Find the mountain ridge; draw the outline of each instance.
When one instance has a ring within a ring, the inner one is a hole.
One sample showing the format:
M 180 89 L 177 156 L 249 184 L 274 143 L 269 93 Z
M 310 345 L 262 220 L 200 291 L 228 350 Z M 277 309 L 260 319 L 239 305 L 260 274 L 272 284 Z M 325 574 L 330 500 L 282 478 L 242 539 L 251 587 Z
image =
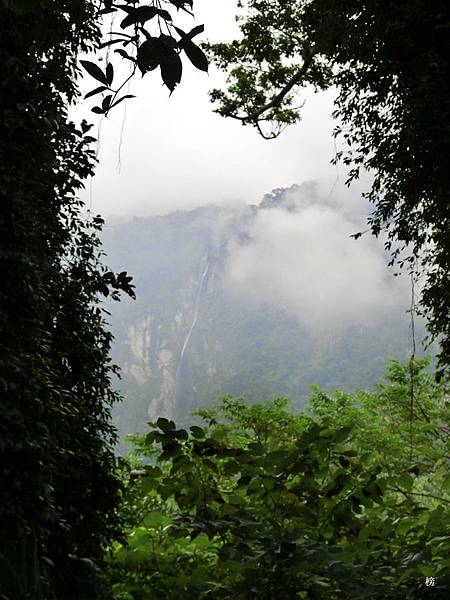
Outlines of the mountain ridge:
M 406 306 L 387 306 L 378 315 L 367 314 L 365 320 L 340 327 L 332 321 L 321 328 L 300 320 L 278 301 L 263 297 L 247 302 L 245 294 L 229 290 L 230 262 L 234 249 L 244 252 L 253 247 L 259 215 L 272 219 L 270 215 L 299 213 L 300 220 L 311 205 L 326 212 L 332 203 L 326 198 L 320 199 L 314 181 L 303 185 L 277 189 L 265 196 L 261 204 L 227 208 L 214 205 L 157 217 L 135 218 L 105 230 L 103 242 L 110 266 L 118 270 L 127 270 L 135 279 L 137 299 L 134 303 L 128 300 L 112 307 L 111 328 L 116 339 L 112 359 L 122 367 L 122 379 L 119 385 L 126 401 L 114 408 L 114 416 L 121 435 L 145 429 L 145 422 L 160 416 L 181 420 L 194 408 L 212 401 L 223 395 L 245 396 L 249 401 L 262 401 L 275 396 L 289 396 L 297 407 L 304 406 L 312 383 L 328 389 L 337 388 L 352 390 L 369 385 L 379 378 L 389 357 L 406 358 L 410 349 Z

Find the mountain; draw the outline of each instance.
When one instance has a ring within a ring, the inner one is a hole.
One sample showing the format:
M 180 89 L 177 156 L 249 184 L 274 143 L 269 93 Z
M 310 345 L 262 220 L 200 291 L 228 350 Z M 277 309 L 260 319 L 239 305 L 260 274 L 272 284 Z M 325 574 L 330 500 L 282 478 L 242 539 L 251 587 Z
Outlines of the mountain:
M 261 401 L 277 396 L 289 396 L 296 406 L 304 406 L 312 384 L 328 389 L 337 388 L 349 390 L 369 387 L 381 376 L 388 357 L 406 358 L 409 351 L 408 295 L 405 291 L 405 282 L 399 287 L 385 265 L 386 259 L 381 245 L 369 240 L 363 246 L 339 232 L 342 223 L 351 228 L 358 226 L 351 203 L 343 208 L 323 194 L 317 182 L 309 182 L 300 186 L 278 189 L 266 195 L 258 206 L 223 207 L 211 206 L 162 216 L 110 222 L 105 229 L 103 239 L 108 265 L 115 270 L 125 270 L 134 277 L 137 299 L 109 305 L 111 326 L 115 339 L 112 358 L 123 370 L 119 385 L 125 401 L 114 409 L 114 417 L 121 434 L 145 430 L 145 422 L 163 416 L 183 420 L 193 408 L 210 403 L 222 395 L 244 396 L 250 401 Z M 343 250 L 335 250 L 333 235 L 343 237 Z M 320 224 L 318 241 L 310 244 L 316 221 Z M 323 256 L 318 264 L 311 263 L 317 255 Z M 307 280 L 297 279 L 306 271 Z

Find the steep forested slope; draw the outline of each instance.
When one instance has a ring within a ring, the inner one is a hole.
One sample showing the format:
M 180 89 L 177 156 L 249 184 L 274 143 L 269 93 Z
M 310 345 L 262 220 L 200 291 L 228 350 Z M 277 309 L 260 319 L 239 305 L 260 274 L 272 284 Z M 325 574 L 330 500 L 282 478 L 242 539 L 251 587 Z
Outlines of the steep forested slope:
M 113 306 L 111 321 L 116 341 L 113 358 L 123 367 L 120 388 L 126 399 L 116 409 L 115 415 L 121 434 L 142 430 L 146 421 L 161 415 L 182 420 L 193 407 L 206 404 L 223 394 L 244 395 L 248 400 L 261 402 L 275 396 L 288 395 L 296 405 L 303 405 L 313 383 L 328 389 L 338 388 L 350 391 L 358 387 L 366 388 L 379 378 L 389 357 L 406 358 L 410 350 L 409 339 L 408 294 L 401 295 L 398 303 L 387 302 L 375 312 L 368 307 L 362 317 L 340 323 L 338 310 L 336 320 L 319 322 L 302 318 L 270 295 L 249 300 L 249 291 L 230 283 L 230 256 L 238 249 L 252 248 L 255 222 L 262 215 L 276 218 L 280 211 L 301 221 L 304 207 L 317 203 L 323 207 L 329 200 L 321 194 L 319 185 L 309 183 L 287 189 L 276 190 L 264 198 L 260 205 L 226 208 L 212 206 L 163 216 L 112 222 L 105 232 L 104 245 L 110 262 L 115 269 L 125 269 L 134 276 L 138 299 Z M 354 281 L 354 290 L 348 288 L 348 303 L 358 292 L 358 281 Z M 392 277 L 386 266 L 386 278 Z

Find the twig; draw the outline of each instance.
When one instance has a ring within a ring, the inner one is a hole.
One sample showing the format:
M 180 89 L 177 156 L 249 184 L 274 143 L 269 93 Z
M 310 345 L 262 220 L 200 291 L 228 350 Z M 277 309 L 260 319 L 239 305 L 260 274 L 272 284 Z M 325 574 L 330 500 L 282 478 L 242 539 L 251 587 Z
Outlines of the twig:
M 401 493 L 406 497 L 410 495 L 414 495 L 419 496 L 426 497 L 440 501 L 445 503 L 450 504 L 450 500 L 431 494 L 425 493 L 408 491 L 408 492 L 396 487 L 392 488 L 385 488 L 389 491 L 395 491 Z

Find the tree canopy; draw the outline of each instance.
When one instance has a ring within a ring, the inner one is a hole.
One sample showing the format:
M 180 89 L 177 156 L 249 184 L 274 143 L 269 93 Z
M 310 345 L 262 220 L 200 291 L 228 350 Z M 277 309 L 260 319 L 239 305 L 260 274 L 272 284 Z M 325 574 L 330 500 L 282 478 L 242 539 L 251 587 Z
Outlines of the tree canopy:
M 114 453 L 115 431 L 110 419 L 111 404 L 120 398 L 111 383 L 118 370 L 109 359 L 112 337 L 107 328 L 102 300 L 108 296 L 118 300 L 121 292 L 134 295 L 130 277 L 125 272 L 113 273 L 103 264 L 98 235 L 103 223 L 101 217 L 89 214 L 77 194 L 92 173 L 96 163 L 89 123 L 73 124 L 67 111 L 78 96 L 79 55 L 100 48 L 102 15 L 115 10 L 110 1 L 2 0 L 0 4 L 0 87 L 1 134 L 0 139 L 0 531 L 0 598 L 10 600 L 29 598 L 38 599 L 101 598 L 105 592 L 101 569 L 104 547 L 120 534 L 120 522 L 117 511 L 121 494 Z M 160 65 L 163 82 L 172 90 L 181 75 L 178 47 L 164 34 L 137 42 L 148 16 L 133 2 L 124 3 L 124 14 L 135 33 L 120 38 L 131 43 L 139 54 L 141 72 Z M 195 64 L 202 60 L 203 54 L 192 41 L 193 34 L 179 33 L 180 45 Z M 92 62 L 84 67 L 108 89 L 113 81 L 113 67 L 108 63 L 105 74 Z M 193 1 L 175 0 L 165 3 L 176 9 L 189 9 Z M 154 16 L 170 23 L 169 15 L 157 1 Z M 103 98 L 101 112 L 108 112 L 117 89 Z M 163 49 L 150 65 L 146 52 L 149 47 Z
M 212 99 L 220 104 L 216 110 L 222 115 L 240 120 L 244 125 L 254 125 L 266 138 L 276 137 L 284 127 L 301 118 L 301 90 L 310 85 L 320 91 L 335 86 L 337 93 L 334 113 L 337 123 L 334 135 L 340 137 L 342 145 L 334 160 L 342 160 L 349 168 L 348 183 L 358 178 L 363 169 L 373 176 L 373 185 L 366 195 L 375 206 L 369 221 L 372 233 L 388 232 L 387 249 L 391 251 L 393 259 L 419 269 L 425 275 L 420 305 L 428 318 L 430 335 L 441 340 L 440 364 L 442 368 L 450 367 L 450 171 L 448 164 L 450 153 L 450 9 L 447 2 L 419 0 L 408 2 L 316 0 L 240 0 L 240 25 L 242 37 L 230 43 L 209 44 L 208 49 L 215 62 L 228 73 L 228 89 L 212 91 Z
M 447 387 L 427 373 L 427 358 L 409 364 L 391 363 L 385 380 L 372 392 L 326 394 L 317 388 L 310 401 L 311 416 L 293 414 L 287 410 L 288 400 L 280 398 L 263 405 L 249 405 L 240 399 L 224 398 L 215 407 L 198 411 L 204 422 L 183 430 L 167 419 L 158 419 L 147 435 L 137 439 L 135 457 L 124 471 L 127 540 L 113 544 L 109 561 L 115 600 L 187 599 L 262 600 L 303 598 L 338 599 L 412 599 L 428 597 L 447 598 L 450 580 L 448 519 L 450 480 L 445 462 L 448 451 Z M 409 414 L 411 368 L 417 392 L 414 414 Z

